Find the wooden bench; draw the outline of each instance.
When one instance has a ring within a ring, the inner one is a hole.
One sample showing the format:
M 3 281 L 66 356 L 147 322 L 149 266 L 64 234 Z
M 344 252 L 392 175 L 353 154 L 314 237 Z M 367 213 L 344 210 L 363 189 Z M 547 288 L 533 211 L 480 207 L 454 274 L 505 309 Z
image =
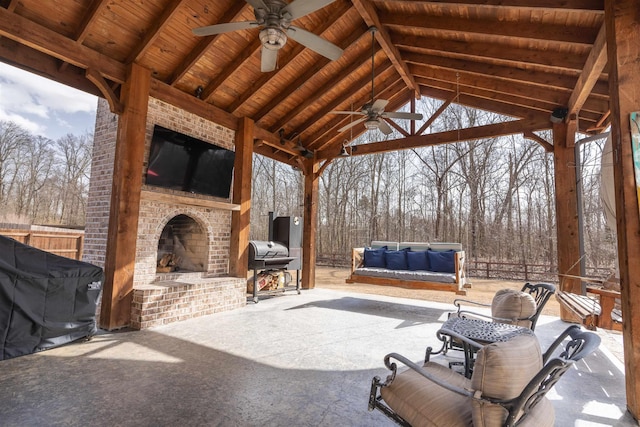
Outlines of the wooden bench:
M 596 330 L 598 326 L 603 329 L 622 331 L 622 319 L 620 311 L 615 308 L 615 302 L 616 298 L 620 298 L 620 292 L 605 289 L 600 287 L 587 286 L 587 292 L 598 296 L 582 295 L 569 292 L 560 291 L 556 293 L 556 297 L 561 306 L 565 307 L 569 311 L 576 322 L 583 324 L 587 329 Z

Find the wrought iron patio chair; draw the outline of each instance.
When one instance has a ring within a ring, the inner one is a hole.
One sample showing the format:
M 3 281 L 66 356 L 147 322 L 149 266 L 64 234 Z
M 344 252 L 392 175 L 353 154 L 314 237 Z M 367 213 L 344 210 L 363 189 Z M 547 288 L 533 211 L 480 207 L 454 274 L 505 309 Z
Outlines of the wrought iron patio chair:
M 556 292 L 556 288 L 553 284 L 547 283 L 525 283 L 520 291 L 509 289 L 504 289 L 497 292 L 491 304 L 484 303 L 463 299 L 455 299 L 453 304 L 457 307 L 457 311 L 451 315 L 469 317 L 477 317 L 503 323 L 513 324 L 530 328 L 531 330 L 535 330 L 538 319 L 545 305 L 552 295 Z M 482 314 L 465 309 L 463 305 L 473 305 L 479 307 L 491 307 L 491 315 Z
M 369 401 L 369 410 L 377 409 L 397 423 L 404 426 L 434 425 L 455 427 L 460 426 L 533 426 L 538 427 L 553 426 L 555 417 L 553 406 L 545 395 L 572 365 L 594 351 L 600 345 L 600 337 L 592 332 L 582 331 L 579 325 L 572 325 L 563 332 L 543 354 L 534 335 L 520 336 L 508 341 L 489 344 L 485 346 L 476 343 L 479 349 L 474 373 L 470 379 L 438 363 L 428 362 L 421 366 L 396 353 L 391 353 L 384 357 L 385 366 L 391 371 L 384 381 L 378 376 L 373 377 Z M 407 369 L 399 371 L 396 361 L 405 365 Z M 562 348 L 561 345 L 566 338 L 570 339 Z

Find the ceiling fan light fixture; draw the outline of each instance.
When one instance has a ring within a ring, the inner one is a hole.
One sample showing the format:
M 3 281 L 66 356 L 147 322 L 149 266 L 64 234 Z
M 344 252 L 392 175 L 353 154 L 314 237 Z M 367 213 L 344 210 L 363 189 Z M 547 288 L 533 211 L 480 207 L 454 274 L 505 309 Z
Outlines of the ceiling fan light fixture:
M 371 120 L 366 120 L 364 123 L 365 128 L 369 130 L 374 130 L 378 128 L 379 127 L 379 123 L 377 119 L 369 119 Z
M 287 41 L 287 37 L 285 33 L 279 29 L 275 28 L 265 28 L 259 32 L 259 37 L 264 47 L 271 50 L 279 50 L 285 45 Z

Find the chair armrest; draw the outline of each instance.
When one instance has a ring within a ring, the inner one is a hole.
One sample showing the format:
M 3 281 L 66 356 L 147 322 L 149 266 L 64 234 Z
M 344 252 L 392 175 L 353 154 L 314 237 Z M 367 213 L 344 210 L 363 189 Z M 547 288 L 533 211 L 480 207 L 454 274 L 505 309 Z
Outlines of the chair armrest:
M 586 288 L 586 292 L 596 294 L 602 296 L 616 298 L 620 298 L 621 294 L 621 293 L 615 290 L 607 289 L 591 286 L 587 286 Z
M 484 307 L 491 307 L 491 304 L 483 303 L 475 301 L 458 298 L 453 301 L 453 304 L 457 307 L 459 312 L 461 309 L 461 304 L 464 303 L 468 305 L 472 305 Z
M 391 361 L 392 358 L 400 362 L 426 379 L 450 391 L 467 397 L 473 397 L 473 392 L 469 390 L 450 384 L 424 370 L 423 368 L 400 354 L 394 353 L 390 353 L 385 356 L 384 361 L 386 367 L 393 372 L 391 375 L 387 377 L 387 381 L 380 385 L 384 387 L 390 385 L 395 378 L 397 370 L 397 366 L 395 362 Z

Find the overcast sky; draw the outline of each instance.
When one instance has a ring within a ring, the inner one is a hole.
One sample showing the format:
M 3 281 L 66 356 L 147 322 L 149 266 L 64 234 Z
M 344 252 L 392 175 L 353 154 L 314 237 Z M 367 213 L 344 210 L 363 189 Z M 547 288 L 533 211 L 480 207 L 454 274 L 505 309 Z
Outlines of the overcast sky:
M 55 140 L 69 133 L 79 136 L 94 131 L 97 100 L 95 96 L 71 88 L 0 62 L 0 121 L 11 121 L 19 125 L 31 133 L 44 136 Z

